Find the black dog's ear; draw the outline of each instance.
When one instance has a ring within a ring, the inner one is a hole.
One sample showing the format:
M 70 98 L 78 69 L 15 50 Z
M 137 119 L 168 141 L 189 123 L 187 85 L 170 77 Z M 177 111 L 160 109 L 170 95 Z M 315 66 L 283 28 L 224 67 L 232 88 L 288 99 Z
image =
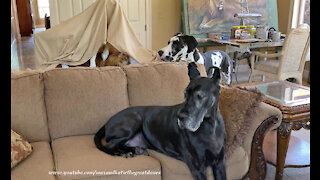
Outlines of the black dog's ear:
M 220 70 L 220 68 L 212 66 L 213 67 L 209 67 L 214 69 L 214 75 L 213 73 L 212 78 L 214 81 L 215 82 L 219 84 L 221 79 Z
M 195 62 L 192 62 L 188 64 L 188 73 L 190 80 L 194 79 L 195 78 L 200 77 L 200 73 L 197 68 L 197 64 L 196 66 Z
M 198 43 L 196 39 L 195 38 L 195 37 L 187 35 L 183 35 L 185 36 L 178 36 L 181 38 L 182 42 L 184 42 L 188 47 L 187 53 L 189 53 L 193 51 L 195 51 L 193 50 L 197 47 Z

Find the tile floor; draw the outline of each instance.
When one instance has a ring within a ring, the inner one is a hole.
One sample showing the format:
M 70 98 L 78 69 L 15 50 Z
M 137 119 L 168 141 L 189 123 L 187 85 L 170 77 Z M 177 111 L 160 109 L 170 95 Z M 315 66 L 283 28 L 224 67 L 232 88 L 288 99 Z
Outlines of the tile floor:
M 35 62 L 34 46 L 33 41 L 33 36 L 29 37 L 22 37 L 20 42 L 14 43 L 12 47 L 11 58 L 11 71 L 18 70 L 23 70 L 28 68 L 33 69 L 37 69 L 37 62 Z M 305 168 L 286 168 L 284 171 L 284 175 L 283 180 L 310 180 L 310 167 Z M 236 68 L 236 72 L 233 76 L 233 83 L 244 83 L 248 82 L 249 72 L 249 68 L 247 64 L 246 65 L 246 60 L 242 60 Z M 292 136 L 300 137 L 310 143 L 310 131 L 302 129 L 301 130 L 292 132 Z M 266 180 L 273 180 L 275 176 L 275 167 L 269 164 L 267 166 L 267 175 Z M 35 33 L 45 30 L 45 28 L 35 29 Z M 310 86 L 305 79 L 302 85 Z

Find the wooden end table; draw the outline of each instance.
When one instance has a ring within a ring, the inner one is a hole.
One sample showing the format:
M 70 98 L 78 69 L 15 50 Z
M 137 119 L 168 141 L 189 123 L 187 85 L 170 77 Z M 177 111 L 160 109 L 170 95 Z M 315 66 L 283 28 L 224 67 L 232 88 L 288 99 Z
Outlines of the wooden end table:
M 258 88 L 266 97 L 264 102 L 280 109 L 283 115 L 281 124 L 277 129 L 277 133 L 271 131 L 266 137 L 263 144 L 263 149 L 267 162 L 277 167 L 276 168 L 276 180 L 281 180 L 283 176 L 283 170 L 287 167 L 306 167 L 310 166 L 310 144 L 299 138 L 293 136 L 290 140 L 291 131 L 303 128 L 310 130 L 310 88 L 286 81 L 274 81 L 272 82 L 264 82 L 241 84 L 235 86 L 239 86 L 249 88 Z

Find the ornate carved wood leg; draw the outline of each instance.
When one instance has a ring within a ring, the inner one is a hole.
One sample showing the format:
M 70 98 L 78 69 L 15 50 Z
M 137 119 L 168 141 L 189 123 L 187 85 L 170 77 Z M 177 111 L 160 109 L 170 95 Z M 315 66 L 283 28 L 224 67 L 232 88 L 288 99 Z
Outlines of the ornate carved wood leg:
M 275 180 L 282 180 L 284 167 L 285 163 L 286 156 L 289 142 L 291 133 L 291 123 L 286 122 L 282 122 L 280 126 L 277 129 L 277 159 L 276 176 Z
M 265 136 L 272 126 L 278 122 L 279 120 L 280 119 L 276 116 L 270 116 L 269 118 L 265 119 L 257 129 L 254 135 L 252 142 L 251 154 L 249 171 L 247 173 L 243 178 L 245 180 L 251 180 L 249 179 L 256 180 L 262 180 L 266 178 L 266 162 L 264 157 L 263 148 L 263 141 L 265 137 Z

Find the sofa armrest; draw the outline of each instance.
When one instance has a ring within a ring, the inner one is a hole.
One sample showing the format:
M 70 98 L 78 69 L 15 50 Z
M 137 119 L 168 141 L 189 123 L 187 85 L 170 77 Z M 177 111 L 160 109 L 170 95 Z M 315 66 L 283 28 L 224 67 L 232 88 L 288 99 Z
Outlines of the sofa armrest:
M 263 141 L 265 136 L 270 130 L 275 129 L 280 126 L 282 115 L 281 111 L 277 108 L 262 102 L 258 107 L 257 114 L 249 131 L 246 138 L 245 138 L 243 143 L 243 147 L 248 155 L 250 163 L 249 171 L 248 172 L 244 179 L 258 179 L 260 178 L 265 179 L 266 175 L 266 164 L 263 152 L 263 147 L 262 149 Z
M 247 134 L 246 138 L 244 140 L 243 147 L 250 158 L 251 152 L 252 142 L 254 134 L 257 129 L 262 123 L 263 121 L 272 116 L 277 116 L 279 119 L 280 120 L 275 123 L 277 124 L 272 124 L 272 126 L 267 128 L 270 128 L 270 130 L 275 129 L 280 125 L 282 117 L 282 115 L 281 111 L 277 108 L 263 102 L 258 106 L 257 112 L 257 116 L 256 114 L 255 119 L 253 122 L 252 126 Z

